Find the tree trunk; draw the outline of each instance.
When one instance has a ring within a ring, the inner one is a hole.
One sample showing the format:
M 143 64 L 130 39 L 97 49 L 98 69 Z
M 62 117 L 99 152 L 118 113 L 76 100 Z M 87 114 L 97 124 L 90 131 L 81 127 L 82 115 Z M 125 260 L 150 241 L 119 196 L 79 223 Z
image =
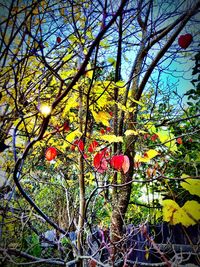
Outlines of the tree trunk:
M 83 232 L 85 216 L 85 189 L 84 170 L 84 161 L 82 153 L 84 153 L 84 151 L 78 151 L 81 152 L 79 156 L 79 215 L 78 220 L 77 239 L 77 243 L 78 255 L 83 255 Z M 83 109 L 82 102 L 83 104 L 82 97 L 82 90 L 80 87 L 79 92 L 79 128 L 80 132 L 83 132 Z M 84 265 L 83 264 L 82 260 L 80 260 L 77 265 L 78 267 L 82 267 Z

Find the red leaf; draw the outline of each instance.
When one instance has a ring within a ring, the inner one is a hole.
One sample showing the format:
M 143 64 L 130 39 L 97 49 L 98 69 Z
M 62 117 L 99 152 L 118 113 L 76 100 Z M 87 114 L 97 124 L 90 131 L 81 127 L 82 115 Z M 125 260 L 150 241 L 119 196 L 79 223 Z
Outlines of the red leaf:
M 124 174 L 128 172 L 126 171 L 128 171 L 130 166 L 130 162 L 128 156 L 126 156 L 125 154 L 124 159 L 122 166 L 122 171 L 123 169 Z
M 130 162 L 128 156 L 120 154 L 121 155 L 116 155 L 111 158 L 111 162 L 110 163 L 112 167 L 116 170 L 121 171 L 121 169 L 124 173 L 124 175 L 128 171 L 130 166 Z
M 182 144 L 183 143 L 182 138 L 178 137 L 180 138 L 176 138 L 178 139 L 176 140 L 178 144 Z
M 46 151 L 45 156 L 48 161 L 50 161 L 54 159 L 57 155 L 57 151 L 56 148 L 52 147 L 49 147 Z
M 122 168 L 122 166 L 124 161 L 124 157 L 121 153 L 121 155 L 116 155 L 111 158 L 111 165 L 114 169 L 119 170 L 123 169 Z
M 186 49 L 191 43 L 193 39 L 192 35 L 190 34 L 184 34 L 186 35 L 181 35 L 178 39 L 178 43 L 181 48 Z
M 82 140 L 80 139 L 81 140 L 77 139 L 74 141 L 72 148 L 71 146 L 72 151 L 73 150 L 76 148 L 73 149 L 74 144 L 75 145 L 78 146 L 79 151 L 82 152 L 83 152 L 84 148 L 84 144 Z
M 96 148 L 99 144 L 95 139 L 90 145 L 88 149 L 88 152 L 92 153 L 93 152 L 94 152 Z
M 57 43 L 59 43 L 63 40 L 60 39 L 62 38 L 58 36 L 56 40 L 57 40 Z
M 100 173 L 104 173 L 108 168 L 108 164 L 105 156 L 106 151 L 103 150 L 103 151 L 97 153 L 94 158 L 93 162 L 94 166 L 97 170 Z

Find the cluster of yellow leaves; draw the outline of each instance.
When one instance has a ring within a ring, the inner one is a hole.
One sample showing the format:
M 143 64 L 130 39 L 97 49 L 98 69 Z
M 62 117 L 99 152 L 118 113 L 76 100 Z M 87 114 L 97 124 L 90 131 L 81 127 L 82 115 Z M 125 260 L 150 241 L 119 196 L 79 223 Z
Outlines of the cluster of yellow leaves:
M 108 127 L 110 126 L 109 120 L 111 119 L 111 115 L 107 112 L 103 111 L 98 112 L 98 113 L 93 110 L 91 110 L 91 111 L 96 123 L 99 124 L 97 123 L 102 123 L 104 125 Z
M 126 130 L 124 134 L 126 135 L 124 136 L 134 135 L 143 134 L 147 133 L 145 131 L 141 130 L 136 130 L 138 131 L 134 130 L 130 129 L 131 130 Z
M 135 112 L 136 110 L 136 108 L 134 107 L 128 107 L 118 102 L 117 104 L 118 108 L 126 113 L 128 112 L 129 113 Z
M 74 93 L 73 95 L 68 98 L 68 100 L 65 100 L 66 104 L 65 103 L 65 107 L 62 113 L 62 117 L 65 118 L 69 116 L 70 109 L 77 108 L 78 106 L 78 95 Z
M 66 140 L 66 141 L 71 143 L 72 142 L 73 142 L 75 138 L 79 137 L 79 139 L 82 135 L 82 133 L 78 130 L 76 130 L 71 132 L 67 135 Z
M 110 143 L 119 142 L 123 142 L 123 140 L 122 136 L 118 136 L 114 135 L 110 134 L 112 135 L 104 135 L 98 138 L 104 141 L 106 141 Z
M 96 81 L 93 85 L 93 86 L 91 94 L 93 99 L 92 99 L 95 103 L 97 107 L 101 110 L 105 108 L 107 106 L 109 106 L 113 104 L 111 100 L 109 100 L 110 96 L 110 94 L 112 94 L 114 87 L 114 83 L 110 81 Z
M 191 200 L 193 201 L 188 201 L 181 207 L 174 201 L 169 199 L 167 200 L 163 200 L 163 204 L 162 202 L 163 208 L 163 220 L 169 222 L 174 225 L 180 223 L 185 226 L 187 227 L 191 225 L 195 225 L 200 219 L 200 205 L 197 201 Z
M 143 107 L 145 106 L 144 103 L 143 103 L 140 101 L 135 100 L 135 99 L 130 96 L 129 95 L 129 100 L 133 102 L 138 104 L 139 105 Z

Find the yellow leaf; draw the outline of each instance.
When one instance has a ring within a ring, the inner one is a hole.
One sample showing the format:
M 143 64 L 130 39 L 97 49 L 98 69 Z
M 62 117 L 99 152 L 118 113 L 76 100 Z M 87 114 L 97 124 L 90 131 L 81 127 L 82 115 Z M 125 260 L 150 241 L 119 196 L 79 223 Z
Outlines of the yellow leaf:
M 148 158 L 144 157 L 140 156 L 142 155 L 136 154 L 134 160 L 136 162 L 148 162 L 151 160 L 147 157 Z
M 78 104 L 77 99 L 74 94 L 72 97 L 70 97 L 66 103 L 66 105 L 62 113 L 62 117 L 65 118 L 68 113 L 69 112 L 71 108 L 77 108 Z
M 181 178 L 190 178 L 190 176 L 184 173 L 181 175 Z
M 123 81 L 119 81 L 115 83 L 116 85 L 116 86 L 120 87 L 124 87 L 125 86 L 125 82 Z
M 158 155 L 160 153 L 155 150 L 151 149 L 147 151 L 146 154 L 147 154 L 149 159 L 151 159 Z
M 74 75 L 74 70 L 72 69 L 70 70 L 62 70 L 60 73 L 60 75 L 62 79 L 66 79 L 69 78 L 69 77 Z M 76 84 L 74 87 L 75 89 Z
M 162 204 L 163 206 L 163 220 L 169 222 L 174 225 L 180 223 L 185 226 L 187 227 L 191 225 L 195 225 L 200 219 L 200 204 L 196 201 L 187 201 L 182 208 L 174 201 L 172 200 L 164 200 Z
M 124 136 L 133 135 L 138 135 L 138 132 L 134 130 L 126 130 L 124 134 L 126 135 Z
M 124 105 L 120 103 L 117 103 L 118 108 L 123 111 L 126 112 L 127 112 L 131 113 L 135 111 L 137 109 L 134 107 L 127 107 Z
M 92 80 L 93 74 L 93 70 L 91 70 L 92 68 L 90 63 L 88 63 L 87 68 L 86 76 Z
M 187 226 L 196 224 L 200 219 L 200 205 L 197 201 L 191 200 L 193 201 L 187 201 L 182 208 L 188 216 L 190 219 L 191 223 L 187 225 L 183 223 L 182 221 L 183 225 Z
M 49 47 L 49 43 L 48 42 L 44 42 L 44 46 L 47 47 Z M 43 22 L 44 22 L 44 21 L 43 20 Z
M 177 217 L 175 220 L 174 218 L 174 214 L 178 209 L 179 211 L 180 207 L 175 201 L 168 199 L 167 200 L 163 200 L 162 204 L 163 206 L 163 220 L 167 222 L 169 222 L 173 224 L 179 223 L 177 221 Z
M 64 56 L 62 60 L 65 62 L 72 58 L 73 54 L 74 53 L 70 53 L 68 54 L 65 56 Z
M 185 189 L 191 193 L 189 194 L 200 196 L 200 180 L 194 179 L 186 179 L 185 181 L 180 183 L 181 186 Z
M 168 131 L 170 130 L 161 130 L 155 134 L 159 135 L 158 136 L 162 144 L 163 142 L 165 146 L 169 147 L 170 151 L 175 152 L 173 151 L 177 151 L 177 147 L 175 138 L 173 134 Z M 172 139 L 174 140 L 171 140 Z
M 58 84 L 58 82 L 57 82 L 55 77 L 53 76 L 51 81 L 50 84 L 52 86 Z
M 181 223 L 183 225 L 187 227 L 191 225 L 195 224 L 195 223 L 187 214 L 182 208 L 180 208 L 176 211 L 175 211 L 172 217 L 172 221 L 171 222 L 173 225 Z
M 105 141 L 108 141 L 109 143 L 118 142 L 123 142 L 123 138 L 121 136 L 111 135 L 104 135 L 98 138 Z
M 154 133 L 158 134 L 157 133 L 155 125 L 151 124 L 152 123 L 147 123 L 146 126 L 152 134 Z
M 77 137 L 81 137 L 82 135 L 82 133 L 78 130 L 76 130 L 72 132 L 67 135 L 66 140 L 67 141 L 70 143 L 72 143 L 73 140 Z
M 39 11 L 37 7 L 32 11 L 33 15 L 38 15 L 39 13 Z
M 149 247 L 147 246 L 145 246 L 145 259 L 148 260 L 149 258 Z
M 94 176 L 94 174 L 90 172 L 88 173 L 87 174 L 86 179 L 86 183 L 89 185 L 94 185 L 94 179 L 95 181 Z
M 130 97 L 131 101 L 132 101 L 136 103 L 141 106 L 144 106 L 144 104 L 140 101 L 135 100 L 134 98 Z
M 63 17 L 65 14 L 65 8 L 61 8 L 60 11 L 60 13 Z
M 116 64 L 116 62 L 115 58 L 111 58 L 110 56 L 107 60 L 111 65 L 115 66 Z
M 96 122 L 97 123 L 101 123 L 106 126 L 109 127 L 110 125 L 109 121 L 112 117 L 111 116 L 108 112 L 101 111 L 97 113 L 93 110 L 91 110 L 93 116 Z
M 147 152 L 146 151 L 144 156 L 137 155 L 139 154 L 136 155 L 134 160 L 137 162 L 148 162 L 153 158 L 159 154 L 160 153 L 155 150 L 151 149 L 149 150 Z
M 127 107 L 126 106 L 121 104 L 122 103 L 117 103 L 118 108 L 126 112 L 127 111 Z

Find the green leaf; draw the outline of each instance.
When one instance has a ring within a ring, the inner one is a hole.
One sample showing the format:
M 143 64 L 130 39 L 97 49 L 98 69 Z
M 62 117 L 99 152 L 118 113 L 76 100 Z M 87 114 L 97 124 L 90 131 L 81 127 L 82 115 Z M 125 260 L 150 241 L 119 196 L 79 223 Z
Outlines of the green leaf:
M 115 58 L 113 58 L 109 57 L 107 60 L 109 63 L 115 66 L 116 62 Z

